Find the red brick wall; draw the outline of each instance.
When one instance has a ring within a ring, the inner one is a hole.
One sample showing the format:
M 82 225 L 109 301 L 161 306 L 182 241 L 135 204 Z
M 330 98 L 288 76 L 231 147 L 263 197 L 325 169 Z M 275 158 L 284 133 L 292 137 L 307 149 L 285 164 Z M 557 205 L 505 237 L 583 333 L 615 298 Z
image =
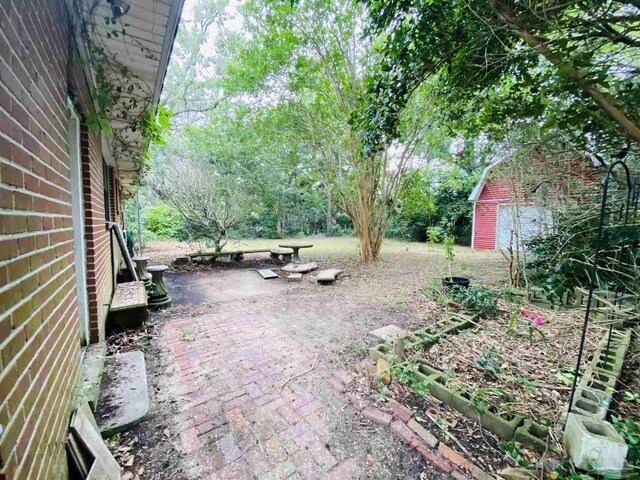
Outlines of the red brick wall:
M 83 74 L 70 58 L 67 19 L 63 0 L 28 1 L 4 0 L 0 3 L 0 423 L 4 431 L 0 438 L 0 478 L 57 479 L 66 475 L 66 459 L 64 444 L 80 362 L 80 333 L 77 313 L 74 266 L 66 103 L 69 91 L 74 92 L 79 113 L 91 107 Z M 102 170 L 99 138 L 84 132 L 81 140 L 85 180 L 86 233 L 91 303 L 92 339 L 99 339 L 111 294 L 111 271 L 109 233 L 105 226 L 102 197 Z
M 104 333 L 105 323 L 113 290 L 110 231 L 105 219 L 103 176 L 103 169 L 100 137 L 90 135 L 83 126 L 81 136 L 81 150 L 83 158 L 83 173 L 85 216 L 85 229 L 87 264 L 87 286 L 89 301 L 90 329 L 90 339 L 92 343 L 104 340 Z

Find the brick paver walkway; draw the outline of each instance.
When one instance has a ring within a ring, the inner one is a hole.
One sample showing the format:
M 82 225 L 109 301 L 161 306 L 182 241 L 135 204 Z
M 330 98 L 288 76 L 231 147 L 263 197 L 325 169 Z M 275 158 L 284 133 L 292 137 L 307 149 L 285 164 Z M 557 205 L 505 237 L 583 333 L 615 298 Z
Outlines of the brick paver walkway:
M 244 479 L 356 478 L 364 476 L 368 459 L 375 458 L 383 473 L 372 478 L 393 478 L 396 472 L 384 472 L 384 461 L 419 462 L 418 456 L 383 429 L 370 428 L 359 433 L 344 418 L 356 419 L 355 410 L 343 396 L 330 388 L 334 369 L 329 363 L 328 345 L 319 345 L 299 333 L 308 323 L 329 332 L 337 326 L 336 318 L 318 314 L 317 305 L 302 301 L 294 309 L 283 306 L 289 303 L 281 298 L 270 301 L 236 301 L 216 304 L 209 314 L 170 320 L 162 326 L 159 341 L 173 372 L 167 377 L 166 387 L 180 407 L 175 427 L 179 432 L 182 453 L 187 457 L 188 470 L 193 478 Z M 407 458 L 385 458 L 389 441 Z M 315 360 L 314 370 L 296 378 L 311 368 Z

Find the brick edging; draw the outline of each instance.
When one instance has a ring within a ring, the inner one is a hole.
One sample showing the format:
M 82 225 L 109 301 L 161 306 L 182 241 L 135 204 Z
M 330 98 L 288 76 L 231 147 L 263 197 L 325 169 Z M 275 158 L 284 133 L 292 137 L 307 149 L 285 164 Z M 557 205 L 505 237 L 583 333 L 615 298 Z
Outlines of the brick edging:
M 462 472 L 468 473 L 474 480 L 490 480 L 495 478 L 475 465 L 463 455 L 435 437 L 414 418 L 414 412 L 395 400 L 390 399 L 386 402 L 387 412 L 372 405 L 366 399 L 354 392 L 345 390 L 352 382 L 345 383 L 341 380 L 344 370 L 335 374 L 333 379 L 328 380 L 328 384 L 339 393 L 344 393 L 357 411 L 365 418 L 374 423 L 390 428 L 394 435 L 414 449 L 425 461 L 444 473 L 450 474 L 461 480 L 467 478 Z

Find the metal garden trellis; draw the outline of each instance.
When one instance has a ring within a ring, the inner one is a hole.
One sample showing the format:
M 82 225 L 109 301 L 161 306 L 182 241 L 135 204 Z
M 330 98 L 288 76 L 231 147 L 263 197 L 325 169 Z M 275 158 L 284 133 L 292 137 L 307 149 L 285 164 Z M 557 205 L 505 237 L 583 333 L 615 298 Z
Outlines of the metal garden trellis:
M 602 198 L 596 245 L 591 268 L 590 282 L 579 350 L 574 375 L 568 409 L 569 414 L 571 412 L 578 380 L 580 376 L 580 368 L 582 361 L 586 334 L 592 309 L 592 303 L 598 275 L 598 268 L 601 258 L 605 225 L 605 220 L 612 215 L 607 215 L 607 209 L 610 180 L 613 176 L 613 171 L 618 167 L 623 170 L 626 184 L 626 196 L 618 209 L 612 213 L 618 223 L 616 226 L 627 227 L 630 219 L 636 221 L 640 191 L 640 185 L 636 176 L 633 181 L 629 169 L 624 161 L 619 160 L 610 165 L 602 185 Z M 620 254 L 616 257 L 620 267 L 624 265 L 625 254 L 629 252 L 630 245 L 620 244 Z M 614 323 L 610 322 L 605 358 L 605 364 L 608 360 L 609 350 Z M 613 291 L 616 296 L 611 304 L 615 305 L 622 302 L 623 296 L 618 297 L 618 290 Z

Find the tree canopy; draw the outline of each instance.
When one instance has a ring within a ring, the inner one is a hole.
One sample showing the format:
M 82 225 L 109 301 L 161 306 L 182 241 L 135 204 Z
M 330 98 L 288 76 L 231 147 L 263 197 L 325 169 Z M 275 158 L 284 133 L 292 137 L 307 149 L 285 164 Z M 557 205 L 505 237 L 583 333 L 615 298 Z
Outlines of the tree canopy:
M 572 140 L 594 151 L 617 152 L 629 140 L 639 142 L 640 83 L 638 79 L 640 35 L 640 10 L 637 0 L 588 0 L 515 2 L 510 0 L 449 0 L 445 2 L 414 0 L 361 0 L 368 8 L 371 23 L 368 32 L 376 39 L 381 59 L 370 74 L 369 89 L 371 99 L 359 121 L 368 129 L 368 145 L 374 148 L 397 136 L 398 118 L 414 89 L 428 79 L 436 79 L 447 116 L 467 131 L 499 133 L 513 120 L 535 122 L 571 135 Z

